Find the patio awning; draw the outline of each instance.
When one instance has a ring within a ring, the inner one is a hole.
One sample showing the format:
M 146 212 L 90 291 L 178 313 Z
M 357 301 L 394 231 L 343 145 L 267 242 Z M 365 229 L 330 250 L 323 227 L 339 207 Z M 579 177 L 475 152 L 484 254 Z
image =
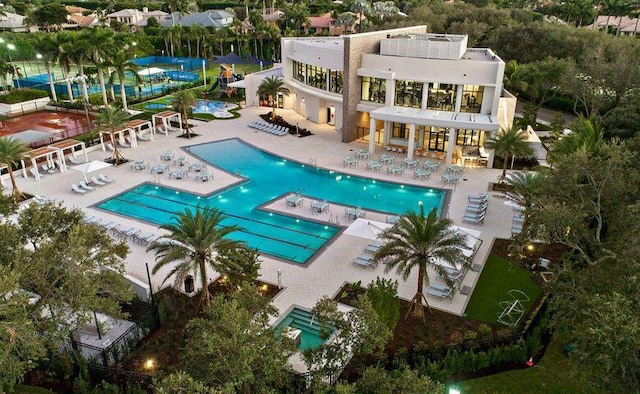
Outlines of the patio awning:
M 483 114 L 429 110 L 416 108 L 393 106 L 386 106 L 371 111 L 370 114 L 373 119 L 400 123 L 413 124 L 421 126 L 450 127 L 461 129 L 466 129 L 492 131 L 497 131 L 500 127 L 498 119 L 490 115 Z
M 246 81 L 245 79 L 230 83 L 226 86 L 232 87 L 245 89 L 246 87 Z

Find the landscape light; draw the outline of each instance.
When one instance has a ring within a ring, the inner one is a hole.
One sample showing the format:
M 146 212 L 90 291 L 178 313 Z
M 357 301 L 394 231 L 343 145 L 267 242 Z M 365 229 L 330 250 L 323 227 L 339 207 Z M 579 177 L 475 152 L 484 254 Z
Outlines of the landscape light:
M 151 359 L 147 359 L 144 364 L 144 368 L 147 370 L 151 370 L 155 368 L 155 360 L 150 358 Z

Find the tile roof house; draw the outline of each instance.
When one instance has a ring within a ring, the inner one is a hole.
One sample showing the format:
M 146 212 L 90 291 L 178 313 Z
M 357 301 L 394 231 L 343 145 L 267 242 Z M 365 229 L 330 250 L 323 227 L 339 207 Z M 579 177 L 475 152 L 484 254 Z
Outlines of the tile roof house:
M 599 15 L 594 24 L 585 26 L 585 28 L 598 30 L 607 29 L 617 32 L 619 28 L 620 34 L 629 35 L 635 35 L 640 33 L 640 24 L 638 18 L 631 18 L 626 16 L 620 17 L 615 16 Z
M 200 24 L 206 27 L 217 29 L 228 27 L 232 25 L 234 19 L 234 15 L 226 11 L 220 10 L 207 10 L 207 11 L 180 15 L 179 12 L 175 12 L 169 15 L 162 21 L 160 23 L 162 27 L 169 27 L 180 24 L 184 27 L 191 26 L 195 24 Z
M 313 16 L 308 18 L 309 22 L 305 30 L 309 33 L 320 33 L 324 32 L 333 35 L 335 28 L 335 19 L 331 17 L 331 12 L 328 12 L 319 16 Z
M 127 25 L 137 27 L 143 27 L 147 25 L 148 18 L 154 17 L 160 24 L 169 14 L 165 12 L 157 10 L 149 11 L 147 7 L 143 7 L 142 11 L 135 9 L 125 9 L 106 15 L 107 22 L 111 22 L 115 21 L 127 24 Z

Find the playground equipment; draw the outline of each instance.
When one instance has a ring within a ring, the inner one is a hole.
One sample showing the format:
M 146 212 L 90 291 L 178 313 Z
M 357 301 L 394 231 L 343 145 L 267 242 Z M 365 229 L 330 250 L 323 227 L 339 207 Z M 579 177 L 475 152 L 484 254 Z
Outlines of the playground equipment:
M 230 83 L 243 79 L 241 75 L 233 73 L 233 68 L 225 64 L 220 64 L 220 70 L 215 82 L 209 90 L 208 93 L 213 93 L 218 86 L 219 90 L 217 97 L 220 97 L 224 92 L 229 97 L 236 92 L 236 88 L 229 86 Z
M 498 303 L 501 309 L 497 316 L 497 321 L 502 324 L 511 327 L 517 326 L 527 310 L 523 303 L 530 300 L 528 296 L 522 291 L 516 289 L 512 289 L 507 292 L 509 299 Z

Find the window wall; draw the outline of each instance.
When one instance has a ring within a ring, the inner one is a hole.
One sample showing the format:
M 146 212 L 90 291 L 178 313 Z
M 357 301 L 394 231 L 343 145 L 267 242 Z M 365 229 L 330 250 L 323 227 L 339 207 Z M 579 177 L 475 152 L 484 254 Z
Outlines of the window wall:
M 481 145 L 481 141 L 482 131 L 480 130 L 473 130 L 457 129 L 457 140 L 456 144 L 463 146 L 474 146 L 478 147 Z
M 316 66 L 307 64 L 306 67 L 307 85 L 323 90 L 327 90 L 327 69 L 323 67 Z
M 484 86 L 472 85 L 463 85 L 463 98 L 461 108 L 461 112 L 480 113 L 481 106 L 483 98 Z
M 386 81 L 385 79 L 369 77 L 362 77 L 361 82 L 361 100 L 370 102 L 379 103 L 385 103 L 386 87 Z
M 427 109 L 450 111 L 454 111 L 455 107 L 457 90 L 457 85 L 451 84 L 429 83 L 427 105 Z
M 303 83 L 306 84 L 306 72 L 305 65 L 302 63 L 295 61 L 293 61 L 293 78 L 298 81 Z
M 328 90 L 335 93 L 342 94 L 343 90 L 343 73 L 342 71 L 330 70 L 329 88 Z
M 396 80 L 395 85 L 395 105 L 398 106 L 421 108 L 421 105 L 424 82 L 411 81 Z
M 293 79 L 298 81 L 306 85 L 317 89 L 329 91 L 335 93 L 341 94 L 343 90 L 343 71 L 331 70 L 326 68 L 293 61 Z
M 425 127 L 425 139 L 428 139 L 425 143 L 430 151 L 447 151 L 448 143 L 448 136 L 449 132 L 446 128 L 438 127 Z

